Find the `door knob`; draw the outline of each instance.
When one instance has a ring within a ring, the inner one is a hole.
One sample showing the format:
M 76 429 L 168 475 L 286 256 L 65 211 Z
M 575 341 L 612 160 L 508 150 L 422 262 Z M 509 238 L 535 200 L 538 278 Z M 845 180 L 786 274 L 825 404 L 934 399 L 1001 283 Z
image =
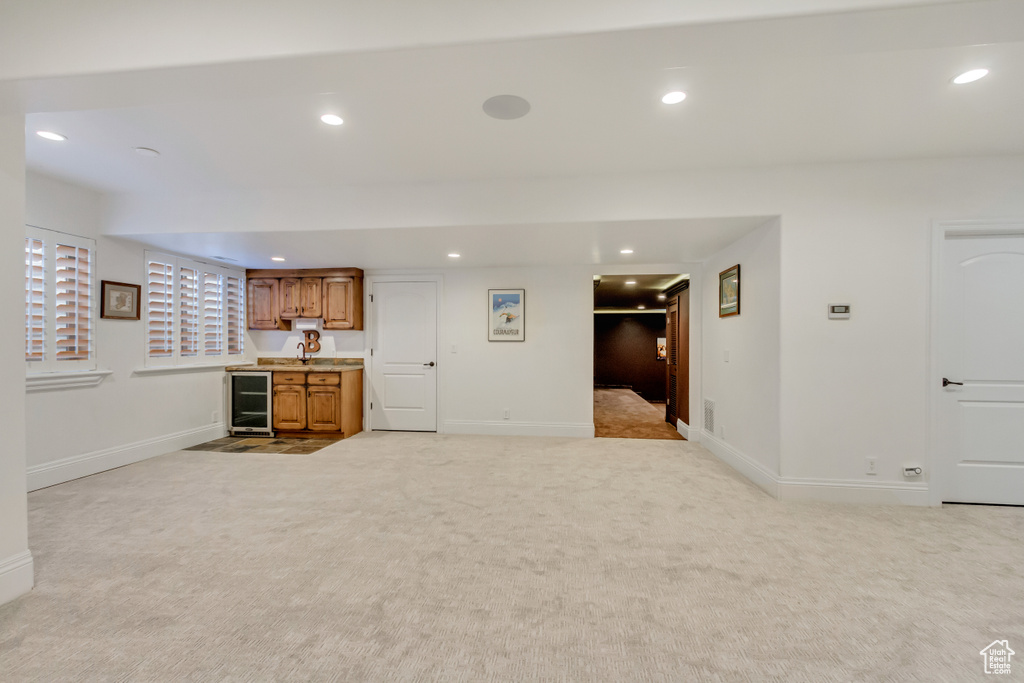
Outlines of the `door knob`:
M 431 362 L 423 364 L 425 368 L 426 367 L 433 367 L 435 366 L 435 362 L 431 361 Z
M 952 381 L 944 377 L 942 380 L 942 387 L 946 387 L 950 385 L 954 385 L 963 386 L 963 382 L 958 382 Z

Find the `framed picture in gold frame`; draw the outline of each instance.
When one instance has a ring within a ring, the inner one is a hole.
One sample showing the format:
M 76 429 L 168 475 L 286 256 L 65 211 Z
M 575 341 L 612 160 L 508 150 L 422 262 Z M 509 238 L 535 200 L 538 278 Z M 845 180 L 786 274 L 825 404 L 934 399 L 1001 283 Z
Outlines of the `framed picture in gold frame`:
M 719 277 L 719 317 L 726 317 L 739 315 L 740 311 L 740 265 L 738 264 L 720 272 Z

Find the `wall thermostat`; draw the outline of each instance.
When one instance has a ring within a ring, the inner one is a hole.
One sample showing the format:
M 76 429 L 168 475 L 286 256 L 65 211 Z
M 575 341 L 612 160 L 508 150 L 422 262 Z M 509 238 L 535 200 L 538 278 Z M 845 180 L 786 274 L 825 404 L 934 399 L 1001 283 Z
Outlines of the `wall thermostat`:
M 850 319 L 850 312 L 851 306 L 848 304 L 828 304 L 828 319 Z

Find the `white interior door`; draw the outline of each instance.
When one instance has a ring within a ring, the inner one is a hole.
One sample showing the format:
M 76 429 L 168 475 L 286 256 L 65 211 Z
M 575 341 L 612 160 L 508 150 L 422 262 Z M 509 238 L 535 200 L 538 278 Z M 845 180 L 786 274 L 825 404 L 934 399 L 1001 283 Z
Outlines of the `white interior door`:
M 375 282 L 372 286 L 372 317 L 373 325 L 371 407 L 371 425 L 374 430 L 437 431 L 437 367 L 437 282 Z
M 944 239 L 938 326 L 938 350 L 939 372 L 952 383 L 942 388 L 942 378 L 937 377 L 935 391 L 939 392 L 936 429 L 940 488 L 943 501 L 1024 505 L 1024 236 L 948 236 Z

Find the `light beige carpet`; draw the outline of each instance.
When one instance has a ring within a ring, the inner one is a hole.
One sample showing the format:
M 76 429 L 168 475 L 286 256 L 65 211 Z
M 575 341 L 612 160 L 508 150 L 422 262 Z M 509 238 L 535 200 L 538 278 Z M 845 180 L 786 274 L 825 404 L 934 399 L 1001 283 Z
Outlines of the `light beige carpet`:
M 180 452 L 30 494 L 30 537 L 39 584 L 31 594 L 0 608 L 0 681 L 986 681 L 979 651 L 998 637 L 1024 653 L 1024 509 L 971 507 L 920 509 L 778 503 L 695 445 L 676 441 L 483 437 L 372 433 L 349 438 L 310 456 Z M 1024 663 L 1015 660 L 1012 678 L 1020 681 Z
M 665 404 L 652 405 L 630 389 L 594 388 L 594 412 L 595 436 L 606 438 L 622 438 L 684 440 L 683 436 L 665 421 Z

